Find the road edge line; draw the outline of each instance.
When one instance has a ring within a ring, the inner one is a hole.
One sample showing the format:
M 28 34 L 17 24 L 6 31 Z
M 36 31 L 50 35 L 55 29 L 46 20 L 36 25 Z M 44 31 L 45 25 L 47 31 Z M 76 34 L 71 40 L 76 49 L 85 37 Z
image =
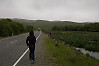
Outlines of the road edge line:
M 14 66 L 16 66 L 18 63 L 23 57 L 27 52 L 29 49 L 29 47 L 20 57 L 13 65 Z M 35 39 L 38 40 L 39 36 L 40 38 L 41 32 L 40 30 L 40 33 L 38 37 Z

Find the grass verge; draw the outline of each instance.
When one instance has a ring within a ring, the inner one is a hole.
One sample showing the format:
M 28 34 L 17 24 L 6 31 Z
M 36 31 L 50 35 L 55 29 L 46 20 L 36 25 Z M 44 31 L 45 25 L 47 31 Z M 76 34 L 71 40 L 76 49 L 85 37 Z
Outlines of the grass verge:
M 14 36 L 9 36 L 5 37 L 0 37 L 0 39 L 3 39 L 12 37 Z M 23 34 L 27 34 L 25 33 L 20 33 L 22 34 L 14 35 L 15 36 L 22 35 Z M 27 33 L 28 33 L 28 32 L 27 31 Z
M 99 66 L 99 60 L 88 57 L 85 55 L 81 53 L 73 48 L 69 46 L 67 46 L 62 43 L 61 42 L 54 39 L 49 38 L 46 34 L 44 40 L 45 40 L 46 46 L 48 49 L 50 57 L 50 60 L 53 62 L 54 66 Z

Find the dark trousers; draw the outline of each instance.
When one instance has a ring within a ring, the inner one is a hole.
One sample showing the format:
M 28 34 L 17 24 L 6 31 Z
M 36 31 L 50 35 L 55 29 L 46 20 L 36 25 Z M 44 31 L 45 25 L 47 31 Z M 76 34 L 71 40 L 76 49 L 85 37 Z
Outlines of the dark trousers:
M 30 60 L 34 60 L 34 47 L 30 46 L 29 45 L 29 49 L 30 51 L 29 56 Z

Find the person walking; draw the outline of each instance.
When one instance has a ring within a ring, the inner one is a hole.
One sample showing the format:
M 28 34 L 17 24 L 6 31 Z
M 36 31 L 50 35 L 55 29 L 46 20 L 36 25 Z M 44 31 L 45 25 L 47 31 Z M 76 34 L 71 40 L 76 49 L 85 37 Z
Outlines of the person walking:
M 26 40 L 27 47 L 28 45 L 29 47 L 29 52 L 30 50 L 29 57 L 32 63 L 33 62 L 34 64 L 34 57 L 35 45 L 36 39 L 34 35 L 34 31 L 30 31 L 29 34 L 29 35 Z

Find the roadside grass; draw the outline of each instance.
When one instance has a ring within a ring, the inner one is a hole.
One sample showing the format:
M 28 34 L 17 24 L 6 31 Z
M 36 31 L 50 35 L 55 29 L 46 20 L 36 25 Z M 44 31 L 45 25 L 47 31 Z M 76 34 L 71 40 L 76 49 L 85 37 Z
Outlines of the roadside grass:
M 7 37 L 0 37 L 0 39 L 9 38 Z
M 14 36 L 9 36 L 5 37 L 0 37 L 0 39 L 3 39 L 12 37 Z M 13 35 L 16 36 L 28 33 L 27 31 L 26 33 L 22 33 L 17 35 Z
M 50 60 L 53 62 L 54 66 L 99 66 L 99 60 L 88 57 L 80 52 L 69 46 L 67 46 L 62 43 L 61 42 L 54 39 L 51 39 L 49 36 L 45 35 L 45 38 L 44 38 L 46 46 L 48 49 L 50 57 Z

